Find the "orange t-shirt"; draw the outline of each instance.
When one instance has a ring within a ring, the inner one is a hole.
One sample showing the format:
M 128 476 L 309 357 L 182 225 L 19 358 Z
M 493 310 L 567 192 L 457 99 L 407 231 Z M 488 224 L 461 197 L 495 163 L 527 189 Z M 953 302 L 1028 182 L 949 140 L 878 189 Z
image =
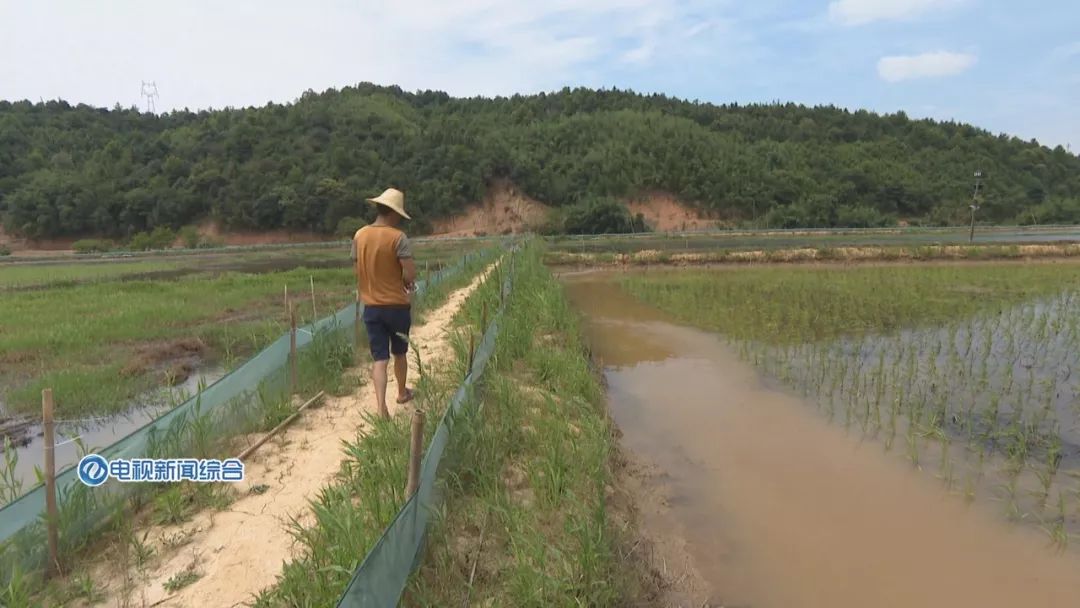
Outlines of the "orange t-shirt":
M 368 225 L 357 231 L 353 240 L 353 255 L 361 300 L 365 306 L 409 306 L 411 298 L 405 289 L 401 259 L 412 257 L 407 237 L 401 230 L 390 226 Z

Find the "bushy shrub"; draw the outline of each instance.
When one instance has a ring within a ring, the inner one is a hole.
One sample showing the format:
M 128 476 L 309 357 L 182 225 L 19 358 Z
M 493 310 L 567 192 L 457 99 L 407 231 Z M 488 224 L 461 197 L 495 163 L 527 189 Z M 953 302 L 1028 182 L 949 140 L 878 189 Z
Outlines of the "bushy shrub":
M 335 231 L 335 236 L 346 238 L 352 238 L 359 229 L 368 223 L 365 219 L 354 217 L 343 217 L 337 224 Z
M 170 228 L 163 226 L 159 226 L 150 233 L 142 232 L 135 234 L 129 242 L 127 248 L 134 251 L 158 250 L 171 248 L 177 237 L 175 232 Z
M 179 232 L 179 237 L 186 248 L 190 249 L 194 249 L 199 247 L 201 239 L 198 229 L 194 226 L 189 225 L 182 228 Z
M 114 247 L 111 242 L 101 239 L 82 239 L 73 243 L 72 247 L 76 254 L 102 253 L 110 251 Z
M 606 197 L 588 199 L 567 209 L 563 218 L 562 228 L 564 233 L 573 234 L 611 234 L 649 231 L 642 215 L 632 216 L 626 207 L 614 199 Z

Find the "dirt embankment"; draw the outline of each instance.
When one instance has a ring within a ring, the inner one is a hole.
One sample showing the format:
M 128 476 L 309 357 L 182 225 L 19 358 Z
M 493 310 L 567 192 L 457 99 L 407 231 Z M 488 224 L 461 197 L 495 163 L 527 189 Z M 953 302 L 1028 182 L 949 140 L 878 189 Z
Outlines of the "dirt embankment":
M 463 213 L 452 217 L 439 219 L 433 222 L 433 236 L 446 237 L 456 237 L 477 236 L 518 233 L 537 228 L 546 220 L 550 211 L 550 207 L 528 196 L 513 184 L 505 180 L 497 180 L 491 184 L 483 200 L 466 208 Z
M 671 194 L 662 192 L 651 192 L 630 200 L 625 204 L 632 215 L 642 214 L 646 223 L 652 230 L 662 232 L 713 229 L 723 227 L 723 223 L 716 219 L 707 218 L 698 210 L 684 203 Z
M 217 242 L 230 246 L 243 246 L 273 244 L 288 244 L 340 240 L 340 238 L 317 233 L 312 231 L 297 231 L 279 230 L 248 232 L 224 231 L 216 222 L 204 222 L 198 226 L 199 234 L 206 240 Z
M 550 206 L 530 197 L 508 180 L 497 180 L 491 184 L 483 200 L 466 208 L 464 212 L 455 216 L 435 220 L 433 236 L 452 237 L 477 236 L 526 232 L 537 228 L 546 221 L 552 210 Z M 657 191 L 645 193 L 624 203 L 631 215 L 641 214 L 650 228 L 657 231 L 699 230 L 722 227 L 721 221 L 704 217 L 700 211 L 684 203 L 671 194 Z
M 1038 245 L 992 245 L 958 246 L 802 248 L 735 251 L 720 250 L 700 253 L 672 252 L 651 249 L 628 253 L 580 253 L 560 251 L 546 253 L 544 260 L 548 266 L 593 266 L 597 267 L 734 265 L 762 263 L 783 264 L 812 263 L 864 263 L 949 261 L 953 262 L 1063 260 L 1080 260 L 1080 244 L 1062 244 Z

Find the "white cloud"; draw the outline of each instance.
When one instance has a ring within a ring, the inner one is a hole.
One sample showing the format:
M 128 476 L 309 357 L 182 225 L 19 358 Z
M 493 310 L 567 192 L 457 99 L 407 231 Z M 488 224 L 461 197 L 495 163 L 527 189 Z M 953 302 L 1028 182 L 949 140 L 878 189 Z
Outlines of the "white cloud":
M 468 0 L 397 0 L 393 2 L 342 2 L 338 0 L 313 0 L 302 7 L 288 0 L 239 0 L 223 3 L 207 0 L 167 3 L 115 0 L 107 6 L 58 0 L 12 3 L 0 0 L 0 56 L 27 58 L 23 61 L 0 61 L 0 99 L 62 98 L 99 105 L 140 104 L 139 85 L 142 80 L 157 80 L 160 92 L 158 108 L 238 106 L 293 99 L 306 89 L 321 90 L 365 81 L 399 85 L 406 89 L 440 89 L 455 95 L 492 95 L 535 92 L 569 86 L 611 85 L 610 71 L 620 65 L 633 69 L 660 64 L 672 64 L 724 42 L 693 26 L 703 20 L 717 20 L 731 0 Z M 691 43 L 686 31 L 698 34 Z
M 408 32 L 408 39 L 386 39 L 384 48 L 391 48 L 399 68 L 385 80 L 398 82 L 408 89 L 414 82 L 456 94 L 507 94 L 556 88 L 563 85 L 597 85 L 593 67 L 611 61 L 642 67 L 659 61 L 665 55 L 690 52 L 683 45 L 682 34 L 701 18 L 697 16 L 704 7 L 715 12 L 716 6 L 707 0 L 530 0 L 507 2 L 499 0 L 464 0 L 452 3 L 439 0 L 402 0 L 366 10 L 371 32 Z M 463 47 L 476 50 L 464 58 L 460 52 Z M 376 48 L 384 45 L 373 41 Z
M 964 2 L 964 0 L 834 0 L 829 5 L 828 10 L 830 18 L 845 25 L 860 25 L 881 20 L 890 20 L 907 19 L 918 16 L 931 11 L 948 9 Z
M 977 62 L 977 58 L 974 54 L 956 53 L 940 51 L 915 55 L 882 57 L 877 64 L 877 70 L 881 79 L 890 82 L 897 82 L 912 79 L 948 76 L 958 74 L 972 67 Z
M 1070 43 L 1064 44 L 1055 48 L 1051 54 L 1053 58 L 1061 60 L 1066 60 L 1076 56 L 1080 55 L 1080 41 L 1076 41 Z

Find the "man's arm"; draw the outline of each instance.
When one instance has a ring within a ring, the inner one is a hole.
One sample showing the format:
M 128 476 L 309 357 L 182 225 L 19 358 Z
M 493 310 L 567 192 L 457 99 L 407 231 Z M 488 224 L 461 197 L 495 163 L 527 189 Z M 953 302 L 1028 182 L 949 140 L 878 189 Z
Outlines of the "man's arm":
M 398 241 L 397 248 L 397 256 L 402 267 L 402 276 L 405 287 L 411 290 L 415 283 L 417 276 L 416 268 L 408 237 L 402 234 Z
M 360 280 L 358 265 L 356 263 L 358 256 L 358 249 L 356 239 L 355 235 L 351 242 L 351 249 L 350 258 L 354 264 L 352 264 L 354 277 L 358 287 Z M 357 302 L 360 300 L 359 286 L 356 293 Z

